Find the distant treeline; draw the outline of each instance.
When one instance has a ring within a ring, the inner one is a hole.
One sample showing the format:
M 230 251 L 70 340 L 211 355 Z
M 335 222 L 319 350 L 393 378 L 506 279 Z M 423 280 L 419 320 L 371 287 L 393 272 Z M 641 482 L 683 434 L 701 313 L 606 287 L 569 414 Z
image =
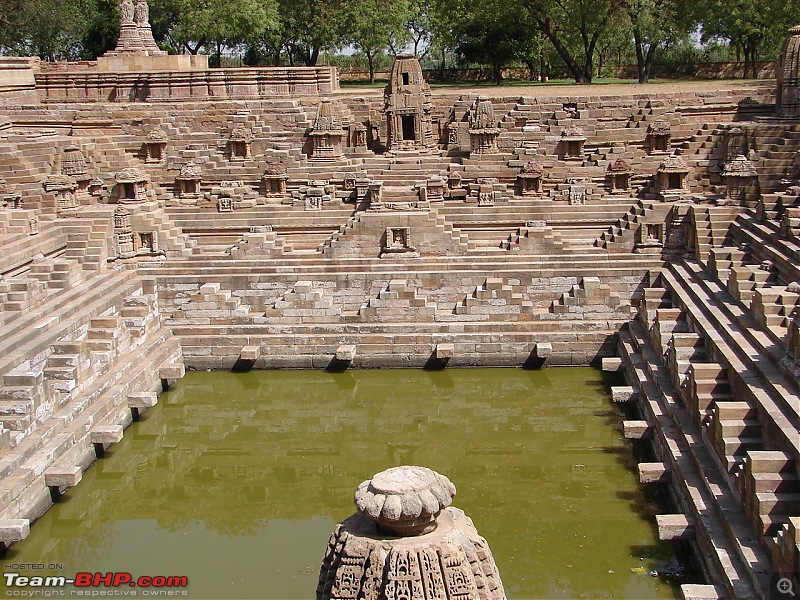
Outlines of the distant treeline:
M 486 79 L 499 83 L 510 73 L 519 79 L 568 78 L 587 83 L 598 77 L 632 76 L 644 83 L 654 76 L 698 76 L 719 74 L 702 67 L 715 62 L 741 62 L 741 70 L 726 69 L 732 76 L 759 77 L 762 62 L 776 59 L 787 31 L 800 14 L 800 0 L 524 0 L 149 0 L 150 16 L 156 42 L 172 53 L 209 53 L 212 65 L 299 65 L 336 64 L 344 71 L 364 71 L 372 82 L 376 72 L 385 69 L 392 55 L 404 49 L 418 53 L 427 68 L 443 77 L 463 70 L 465 79 Z M 8 55 L 33 55 L 49 61 L 92 59 L 115 47 L 119 29 L 119 0 L 0 0 L 0 53 Z

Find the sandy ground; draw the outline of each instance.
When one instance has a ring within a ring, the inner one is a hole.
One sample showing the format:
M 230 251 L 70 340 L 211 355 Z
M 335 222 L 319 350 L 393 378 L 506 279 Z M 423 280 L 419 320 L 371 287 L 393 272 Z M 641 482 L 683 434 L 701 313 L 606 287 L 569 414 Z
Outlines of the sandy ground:
M 760 89 L 775 87 L 775 80 L 730 80 L 716 81 L 672 81 L 664 83 L 633 84 L 629 83 L 611 84 L 542 84 L 503 86 L 484 85 L 480 86 L 435 86 L 432 90 L 433 95 L 449 95 L 458 94 L 481 95 L 492 97 L 523 97 L 535 98 L 564 97 L 599 97 L 640 95 L 644 97 L 674 93 L 699 92 L 718 92 L 724 90 Z M 337 94 L 362 96 L 383 94 L 383 88 L 364 88 L 344 86 Z

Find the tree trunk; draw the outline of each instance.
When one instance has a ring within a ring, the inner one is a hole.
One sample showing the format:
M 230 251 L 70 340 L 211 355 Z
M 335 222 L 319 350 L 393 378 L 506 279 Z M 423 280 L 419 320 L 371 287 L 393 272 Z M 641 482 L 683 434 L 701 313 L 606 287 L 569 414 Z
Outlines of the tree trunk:
M 375 79 L 374 60 L 375 53 L 367 51 L 365 53 L 367 57 L 369 69 L 369 83 L 371 84 L 375 83 Z
M 645 83 L 649 82 L 651 72 L 655 57 L 655 53 L 657 48 L 657 44 L 651 42 L 647 52 L 645 60 L 644 75 L 644 80 L 639 83 Z
M 643 46 L 641 38 L 641 33 L 638 27 L 633 30 L 635 50 L 636 54 L 637 66 L 638 83 L 642 84 L 647 82 L 647 78 L 645 72 L 645 60 L 643 50 Z
M 499 86 L 502 80 L 502 64 L 498 62 L 493 62 L 493 77 L 495 85 Z
M 587 80 L 585 71 L 583 71 L 564 44 L 561 41 L 554 30 L 549 18 L 539 22 L 540 27 L 550 41 L 553 45 L 559 55 L 564 61 L 573 77 L 577 83 L 586 83 L 591 81 L 591 74 Z
M 445 83 L 446 67 L 446 49 L 442 48 L 441 52 L 440 73 L 440 83 Z

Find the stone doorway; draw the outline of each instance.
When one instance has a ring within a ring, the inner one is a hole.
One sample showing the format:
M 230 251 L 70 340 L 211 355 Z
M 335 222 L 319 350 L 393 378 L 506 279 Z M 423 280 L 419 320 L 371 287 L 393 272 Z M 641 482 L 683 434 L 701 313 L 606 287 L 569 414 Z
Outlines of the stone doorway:
M 415 117 L 412 115 L 401 115 L 402 137 L 403 141 L 413 141 L 416 139 L 415 130 Z

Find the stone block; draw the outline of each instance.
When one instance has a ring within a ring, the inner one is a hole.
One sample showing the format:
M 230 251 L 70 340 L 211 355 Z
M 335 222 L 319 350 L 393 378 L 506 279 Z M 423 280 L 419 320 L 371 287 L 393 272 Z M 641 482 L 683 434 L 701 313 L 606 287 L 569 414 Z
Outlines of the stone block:
M 638 463 L 638 469 L 639 481 L 642 483 L 665 483 L 669 481 L 670 473 L 670 468 L 663 463 L 657 462 L 651 463 Z
M 30 530 L 30 523 L 29 519 L 0 519 L 0 544 L 5 545 L 20 541 L 28 537 Z
M 644 439 L 649 438 L 652 434 L 651 428 L 647 422 L 642 420 L 625 420 L 623 423 L 624 438 L 629 439 Z
M 240 358 L 243 360 L 249 360 L 253 361 L 258 359 L 260 355 L 260 346 L 244 346 L 240 352 Z
M 336 360 L 343 361 L 351 361 L 355 358 L 356 352 L 356 345 L 341 345 L 336 348 L 335 356 Z
M 435 357 L 440 360 L 453 358 L 454 354 L 454 344 L 450 343 L 440 343 L 436 345 L 435 352 Z
M 668 540 L 691 539 L 695 534 L 694 523 L 682 514 L 667 514 L 665 515 L 656 515 L 659 539 L 663 541 Z
M 724 586 L 719 586 L 704 584 L 682 584 L 680 589 L 683 600 L 722 600 L 727 597 Z
M 638 396 L 638 392 L 631 386 L 611 386 L 612 397 L 612 401 L 616 403 L 619 402 L 628 402 L 635 401 Z
M 72 467 L 51 467 L 44 471 L 45 483 L 46 487 L 57 488 L 61 490 L 77 485 L 82 478 L 82 469 L 77 465 Z
M 220 283 L 208 283 L 200 286 L 199 294 L 204 295 L 209 295 L 217 293 L 220 291 L 221 287 Z
M 534 346 L 534 352 L 535 356 L 539 358 L 546 359 L 551 356 L 553 350 L 552 348 L 552 344 L 548 342 L 537 342 Z
M 172 381 L 180 379 L 185 375 L 185 365 L 178 363 L 170 363 L 164 365 L 159 368 L 159 378 L 163 380 Z
M 601 363 L 603 371 L 610 372 L 619 372 L 624 370 L 624 365 L 621 358 L 615 357 L 603 357 Z
M 144 410 L 153 406 L 157 403 L 157 394 L 154 392 L 140 392 L 136 393 L 132 393 L 128 395 L 127 400 L 129 408 L 133 408 L 141 410 Z
M 105 446 L 117 443 L 122 440 L 123 434 L 123 427 L 120 425 L 114 425 L 112 426 L 102 426 L 93 428 L 90 433 L 90 439 L 93 444 L 100 444 Z

